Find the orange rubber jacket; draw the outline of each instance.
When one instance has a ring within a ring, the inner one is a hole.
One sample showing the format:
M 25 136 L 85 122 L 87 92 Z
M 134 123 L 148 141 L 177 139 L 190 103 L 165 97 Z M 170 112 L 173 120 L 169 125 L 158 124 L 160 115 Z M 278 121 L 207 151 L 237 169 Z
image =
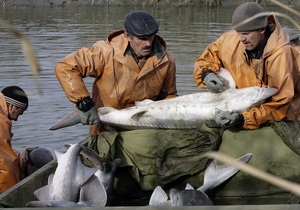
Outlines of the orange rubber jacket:
M 243 129 L 256 129 L 271 120 L 279 121 L 284 120 L 298 120 L 300 103 L 299 94 L 299 65 L 300 57 L 298 52 L 288 44 L 289 42 L 288 36 L 283 31 L 278 21 L 273 16 L 273 24 L 271 28 L 272 32 L 267 42 L 261 59 L 253 59 L 249 61 L 245 55 L 245 47 L 239 40 L 239 34 L 234 30 L 224 33 L 215 41 L 208 46 L 200 57 L 196 61 L 194 65 L 194 80 L 198 87 L 206 88 L 202 81 L 202 73 L 208 70 L 213 70 L 216 74 L 221 67 L 227 69 L 233 77 L 236 83 L 236 88 L 241 88 L 253 86 L 266 86 L 278 88 L 278 91 L 271 99 L 260 105 L 242 113 L 244 117 Z
M 108 36 L 107 41 L 98 41 L 90 48 L 82 48 L 72 53 L 62 60 L 57 63 L 55 70 L 55 74 L 59 81 L 67 97 L 71 102 L 76 103 L 85 98 L 91 96 L 83 81 L 83 77 L 91 77 L 95 78 L 92 89 L 92 97 L 97 108 L 102 107 L 112 107 L 118 109 L 129 107 L 134 105 L 135 101 L 139 101 L 144 99 L 159 100 L 177 96 L 176 81 L 176 72 L 175 59 L 166 49 L 166 45 L 163 39 L 156 34 L 152 45 L 158 49 L 154 55 L 148 58 L 141 70 L 133 57 L 125 53 L 128 45 L 128 41 L 124 36 L 124 30 L 114 32 Z M 99 133 L 96 128 L 92 127 L 89 134 Z
M 11 142 L 13 135 L 11 131 L 12 127 L 12 122 L 8 118 L 8 113 L 6 101 L 4 96 L 1 92 L 0 95 L 0 188 L 1 192 L 5 192 L 8 189 L 13 186 L 20 181 L 19 163 L 18 154 L 16 154 L 12 148 Z

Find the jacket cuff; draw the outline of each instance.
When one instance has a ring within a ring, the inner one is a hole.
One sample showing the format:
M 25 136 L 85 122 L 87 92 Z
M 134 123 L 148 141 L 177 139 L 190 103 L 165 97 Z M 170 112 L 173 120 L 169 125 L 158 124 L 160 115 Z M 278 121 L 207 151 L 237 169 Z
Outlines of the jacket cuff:
M 77 103 L 76 105 L 79 110 L 83 112 L 87 112 L 88 111 L 95 106 L 95 104 L 92 99 L 93 98 L 86 98 L 82 100 Z
M 235 122 L 234 127 L 235 128 L 239 129 L 243 128 L 244 122 L 244 116 L 241 114 L 239 114 Z

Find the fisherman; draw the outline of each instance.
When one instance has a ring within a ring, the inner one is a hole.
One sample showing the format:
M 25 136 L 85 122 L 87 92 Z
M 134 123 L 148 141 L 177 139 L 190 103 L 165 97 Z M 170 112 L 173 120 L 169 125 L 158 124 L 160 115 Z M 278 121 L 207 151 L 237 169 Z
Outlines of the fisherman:
M 292 29 L 287 27 L 283 27 L 283 31 L 289 35 L 289 39 L 291 46 L 292 46 L 298 51 L 300 51 L 300 45 L 299 34 L 297 33 Z
M 19 161 L 20 167 L 19 165 L 20 173 L 20 178 L 21 180 L 32 174 L 34 172 L 40 168 L 41 168 L 54 159 L 52 154 L 50 150 L 46 148 L 42 147 L 29 147 L 31 148 L 27 148 L 20 153 L 19 156 Z
M 25 164 L 20 157 L 20 153 L 12 148 L 11 142 L 13 137 L 12 128 L 12 120 L 17 121 L 19 116 L 23 114 L 26 110 L 28 106 L 28 98 L 25 92 L 20 87 L 16 86 L 8 86 L 3 89 L 0 94 L 0 147 L 1 145 L 0 154 L 0 191 L 4 192 L 22 179 L 27 176 L 38 168 L 47 163 L 53 159 L 52 155 L 49 150 L 46 149 L 42 150 L 37 147 L 33 148 L 29 151 L 25 153 L 21 153 L 24 158 L 28 159 L 26 166 L 20 168 L 20 165 Z M 29 171 L 29 166 L 36 167 Z M 23 173 L 25 169 L 29 173 L 23 174 Z M 37 166 L 37 163 L 43 163 L 41 164 Z
M 145 11 L 133 11 L 125 16 L 124 23 L 124 30 L 115 31 L 109 35 L 106 41 L 98 41 L 90 48 L 82 48 L 72 53 L 56 64 L 55 73 L 68 99 L 75 104 L 80 111 L 81 121 L 82 125 L 91 125 L 90 134 L 97 134 L 106 129 L 101 124 L 97 112 L 97 108 L 102 107 L 112 107 L 118 109 L 129 107 L 134 105 L 135 101 L 139 101 L 144 99 L 159 100 L 175 97 L 177 96 L 176 83 L 176 70 L 174 57 L 167 51 L 165 42 L 157 33 L 159 29 L 159 25 L 156 19 L 149 13 Z M 92 90 L 92 97 L 83 81 L 83 77 L 91 77 L 95 78 Z
M 216 122 L 223 125 L 225 128 L 244 129 L 257 129 L 269 121 L 294 120 L 298 120 L 299 106 L 299 62 L 298 53 L 294 48 L 289 45 L 289 38 L 283 31 L 275 15 L 267 16 L 264 9 L 259 3 L 250 2 L 246 2 L 237 7 L 232 18 L 232 24 L 234 29 L 224 33 L 215 41 L 208 46 L 200 57 L 196 61 L 194 65 L 194 79 L 196 84 L 201 88 L 206 88 L 211 92 L 221 92 L 225 90 L 225 83 L 216 75 L 221 67 L 229 70 L 235 80 L 237 88 L 241 88 L 253 86 L 258 86 L 262 87 L 267 86 L 277 88 L 278 92 L 268 100 L 257 107 L 251 109 L 240 114 L 225 112 L 220 112 L 220 116 L 216 116 Z M 242 24 L 243 21 L 247 22 Z

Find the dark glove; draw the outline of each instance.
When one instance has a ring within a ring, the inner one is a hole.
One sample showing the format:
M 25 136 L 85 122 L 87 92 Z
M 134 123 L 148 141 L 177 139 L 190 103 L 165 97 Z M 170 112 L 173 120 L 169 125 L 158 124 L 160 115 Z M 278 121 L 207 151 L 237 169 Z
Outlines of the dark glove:
M 236 113 L 231 113 L 227 111 L 223 111 L 219 109 L 216 109 L 215 114 L 215 122 L 219 125 L 224 128 L 231 128 L 238 129 L 242 129 L 242 128 L 244 124 L 244 118 L 242 114 Z
M 206 86 L 206 87 L 209 92 L 218 93 L 223 92 L 226 88 L 223 78 L 221 78 L 217 75 L 211 70 L 207 70 L 203 75 L 203 82 Z
M 77 108 L 81 111 L 80 113 L 81 123 L 84 125 L 100 124 L 100 119 L 98 115 L 97 110 L 93 101 L 91 98 L 87 98 L 77 103 Z

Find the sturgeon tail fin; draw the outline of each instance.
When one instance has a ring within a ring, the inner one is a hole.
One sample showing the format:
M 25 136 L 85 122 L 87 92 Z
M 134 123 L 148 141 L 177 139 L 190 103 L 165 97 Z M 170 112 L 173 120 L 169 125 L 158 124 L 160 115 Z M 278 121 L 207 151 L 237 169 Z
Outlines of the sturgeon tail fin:
M 172 206 L 171 201 L 170 201 L 168 196 L 164 190 L 163 190 L 161 186 L 157 186 L 154 190 L 150 198 L 149 205 L 150 206 Z
M 197 189 L 203 192 L 208 192 L 215 188 L 219 186 L 237 173 L 241 170 L 229 164 L 218 166 L 216 160 L 213 160 L 209 165 L 205 171 L 204 178 L 204 182 L 202 186 Z M 249 153 L 235 160 L 237 161 L 241 161 L 245 163 L 246 163 L 251 159 L 253 155 Z

